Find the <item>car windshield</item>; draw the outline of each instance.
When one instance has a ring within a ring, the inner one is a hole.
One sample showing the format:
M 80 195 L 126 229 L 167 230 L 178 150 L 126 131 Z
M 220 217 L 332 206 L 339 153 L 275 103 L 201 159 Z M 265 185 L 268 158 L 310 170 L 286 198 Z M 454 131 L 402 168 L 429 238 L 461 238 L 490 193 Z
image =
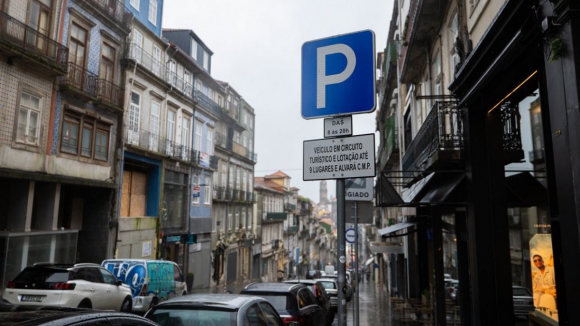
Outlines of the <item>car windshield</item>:
M 167 309 L 160 308 L 147 315 L 147 318 L 162 326 L 236 326 L 236 312 L 229 310 L 194 309 L 187 308 Z

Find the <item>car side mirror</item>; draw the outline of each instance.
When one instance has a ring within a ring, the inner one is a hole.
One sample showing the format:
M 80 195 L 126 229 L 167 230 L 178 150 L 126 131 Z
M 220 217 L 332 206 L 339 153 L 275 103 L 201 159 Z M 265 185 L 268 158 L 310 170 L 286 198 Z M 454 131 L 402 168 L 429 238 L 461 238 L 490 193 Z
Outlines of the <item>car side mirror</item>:
M 121 280 L 117 280 L 117 286 L 121 286 L 123 283 Z

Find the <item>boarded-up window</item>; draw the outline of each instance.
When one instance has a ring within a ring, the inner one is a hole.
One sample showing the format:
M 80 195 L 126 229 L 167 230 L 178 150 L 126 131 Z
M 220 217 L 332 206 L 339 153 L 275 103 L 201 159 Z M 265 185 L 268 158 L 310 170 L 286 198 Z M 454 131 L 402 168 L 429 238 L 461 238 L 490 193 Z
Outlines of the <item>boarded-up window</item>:
M 121 208 L 121 217 L 131 217 L 146 216 L 146 200 L 147 178 L 145 173 L 133 171 L 123 171 L 123 178 L 122 199 Z

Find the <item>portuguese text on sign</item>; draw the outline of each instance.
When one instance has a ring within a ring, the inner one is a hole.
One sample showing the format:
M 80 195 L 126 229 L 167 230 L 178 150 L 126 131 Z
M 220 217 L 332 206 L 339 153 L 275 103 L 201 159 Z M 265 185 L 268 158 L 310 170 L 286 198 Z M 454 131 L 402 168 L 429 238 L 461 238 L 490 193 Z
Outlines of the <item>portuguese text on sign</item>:
M 347 178 L 374 177 L 375 173 L 375 157 L 374 134 L 368 134 L 334 139 L 324 139 L 304 141 L 303 152 L 304 150 L 303 175 L 303 180 L 307 181 L 312 180 L 339 179 Z

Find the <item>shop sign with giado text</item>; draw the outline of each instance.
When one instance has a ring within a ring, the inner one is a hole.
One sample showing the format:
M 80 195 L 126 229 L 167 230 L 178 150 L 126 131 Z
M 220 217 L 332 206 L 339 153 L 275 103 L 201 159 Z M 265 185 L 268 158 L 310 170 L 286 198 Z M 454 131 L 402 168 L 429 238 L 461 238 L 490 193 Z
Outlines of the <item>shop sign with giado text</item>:
M 308 140 L 303 143 L 303 181 L 317 180 L 375 177 L 375 153 L 374 134 L 366 134 L 349 137 L 330 139 Z

